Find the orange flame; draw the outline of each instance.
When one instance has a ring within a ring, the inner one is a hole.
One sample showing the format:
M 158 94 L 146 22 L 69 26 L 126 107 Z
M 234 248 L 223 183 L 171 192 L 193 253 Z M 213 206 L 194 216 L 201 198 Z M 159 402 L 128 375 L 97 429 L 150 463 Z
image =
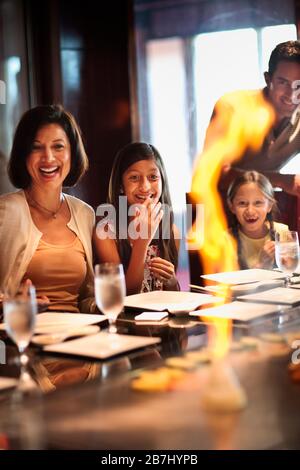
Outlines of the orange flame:
M 237 270 L 236 243 L 232 237 L 223 236 L 227 230 L 227 223 L 217 186 L 223 168 L 242 157 L 246 150 L 258 151 L 262 146 L 264 138 L 274 119 L 274 111 L 264 98 L 262 93 L 257 91 L 249 92 L 239 91 L 233 93 L 229 93 L 219 100 L 216 106 L 216 114 L 210 126 L 210 144 L 204 152 L 197 158 L 192 185 L 192 196 L 194 203 L 204 204 L 204 235 L 202 239 L 193 226 L 188 237 L 189 243 L 199 245 L 199 241 L 203 240 L 200 253 L 205 274 Z M 228 350 L 231 336 L 231 320 L 214 318 L 213 323 L 216 328 L 210 329 L 210 343 L 217 358 L 223 357 Z M 225 297 L 228 293 L 225 285 L 221 295 Z

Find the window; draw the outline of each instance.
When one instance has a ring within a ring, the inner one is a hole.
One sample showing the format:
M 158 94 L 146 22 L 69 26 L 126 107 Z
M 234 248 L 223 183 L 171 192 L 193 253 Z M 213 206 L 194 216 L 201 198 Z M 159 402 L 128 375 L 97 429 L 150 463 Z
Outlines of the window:
M 263 72 L 267 69 L 270 53 L 277 43 L 297 38 L 293 2 L 267 1 L 257 9 L 257 2 L 238 0 L 230 2 L 223 2 L 216 0 L 178 0 L 173 2 L 136 0 L 136 10 L 138 102 L 140 120 L 139 139 L 152 142 L 161 153 L 167 170 L 176 222 L 184 234 L 185 195 L 190 189 L 192 170 L 195 157 L 202 149 L 206 130 L 216 100 L 226 92 L 238 89 L 252 89 L 264 87 Z M 179 271 L 183 273 L 187 271 L 187 257 L 185 251 L 181 249 Z M 256 6 L 248 8 L 253 2 Z

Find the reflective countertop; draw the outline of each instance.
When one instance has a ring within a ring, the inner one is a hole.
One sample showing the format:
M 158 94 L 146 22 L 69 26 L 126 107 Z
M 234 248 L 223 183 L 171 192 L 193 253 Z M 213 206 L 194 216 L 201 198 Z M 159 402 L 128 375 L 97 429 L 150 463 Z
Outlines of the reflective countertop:
M 169 390 L 153 391 L 137 391 L 132 388 L 132 381 L 146 370 L 154 370 L 166 366 L 166 360 L 171 357 L 185 357 L 189 351 L 197 351 L 206 347 L 208 342 L 208 331 L 206 323 L 185 317 L 173 317 L 152 325 L 137 325 L 134 320 L 135 313 L 127 312 L 118 318 L 118 333 L 161 337 L 161 344 L 133 351 L 104 361 L 47 354 L 36 347 L 31 347 L 28 370 L 36 385 L 35 392 L 21 401 L 14 400 L 14 390 L 0 391 L 0 437 L 4 435 L 7 448 L 85 449 L 246 449 L 300 448 L 300 421 L 298 417 L 300 402 L 300 383 L 292 380 L 289 368 L 293 351 L 289 346 L 276 343 L 276 336 L 285 336 L 293 332 L 300 337 L 300 308 L 296 307 L 251 323 L 241 323 L 233 326 L 233 344 L 225 362 L 232 367 L 248 398 L 248 403 L 245 409 L 239 412 L 221 414 L 204 411 L 201 405 L 201 396 L 203 392 L 203 376 L 211 365 L 199 364 L 184 371 L 184 379 Z M 0 376 L 18 377 L 19 371 L 17 351 L 11 342 L 7 345 L 6 364 L 0 365 Z M 259 345 L 253 348 L 241 347 L 241 339 L 246 337 L 256 338 Z

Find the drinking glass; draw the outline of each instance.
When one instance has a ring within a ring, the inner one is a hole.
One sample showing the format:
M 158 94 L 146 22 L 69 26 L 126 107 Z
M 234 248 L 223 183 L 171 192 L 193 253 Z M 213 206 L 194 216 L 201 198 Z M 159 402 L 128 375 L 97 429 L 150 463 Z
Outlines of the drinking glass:
M 20 374 L 18 388 L 21 391 L 32 387 L 33 382 L 27 370 L 28 357 L 25 351 L 30 341 L 34 331 L 37 309 L 35 289 L 33 285 L 24 285 L 19 293 L 13 294 L 5 291 L 3 305 L 4 321 L 7 334 L 15 343 L 17 345 L 20 357 Z
M 286 287 L 290 287 L 291 283 L 290 281 L 293 274 L 296 270 L 298 266 L 299 262 L 299 246 L 298 233 L 295 231 L 291 231 L 287 230 L 282 232 L 275 232 L 275 257 L 278 268 L 285 274 L 285 283 Z
M 109 323 L 109 333 L 117 333 L 116 321 L 123 308 L 125 295 L 126 291 L 125 278 L 122 264 L 108 263 L 95 265 L 95 293 L 96 303 L 99 309 L 108 317 Z

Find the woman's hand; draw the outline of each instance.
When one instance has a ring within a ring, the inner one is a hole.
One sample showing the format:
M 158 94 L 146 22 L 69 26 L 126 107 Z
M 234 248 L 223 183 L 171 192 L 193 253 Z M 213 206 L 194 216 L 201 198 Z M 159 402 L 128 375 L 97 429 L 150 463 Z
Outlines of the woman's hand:
M 38 313 L 41 313 L 46 311 L 50 304 L 50 301 L 48 297 L 46 296 L 37 296 L 36 299 L 37 305 L 37 309 Z M 24 283 L 20 286 L 20 291 L 25 293 L 27 291 L 28 287 L 32 285 L 32 281 L 30 279 L 26 279 Z
M 41 313 L 46 311 L 50 305 L 50 301 L 48 297 L 46 296 L 42 296 L 40 297 L 36 297 L 38 313 Z
M 274 263 L 275 251 L 275 242 L 270 240 L 266 242 L 265 243 L 260 253 L 259 260 L 259 267 L 261 268 L 268 269 L 272 269 Z
M 50 304 L 50 301 L 48 297 L 46 296 L 42 296 L 40 297 L 36 297 L 37 307 L 38 314 L 39 313 L 45 312 L 48 308 Z M 3 317 L 3 300 L 4 294 L 0 293 L 0 321 L 2 321 Z
M 173 279 L 177 283 L 174 266 L 171 262 L 166 260 L 159 257 L 156 257 L 152 258 L 149 264 L 149 268 L 154 277 L 160 280 L 165 284 L 169 284 Z

